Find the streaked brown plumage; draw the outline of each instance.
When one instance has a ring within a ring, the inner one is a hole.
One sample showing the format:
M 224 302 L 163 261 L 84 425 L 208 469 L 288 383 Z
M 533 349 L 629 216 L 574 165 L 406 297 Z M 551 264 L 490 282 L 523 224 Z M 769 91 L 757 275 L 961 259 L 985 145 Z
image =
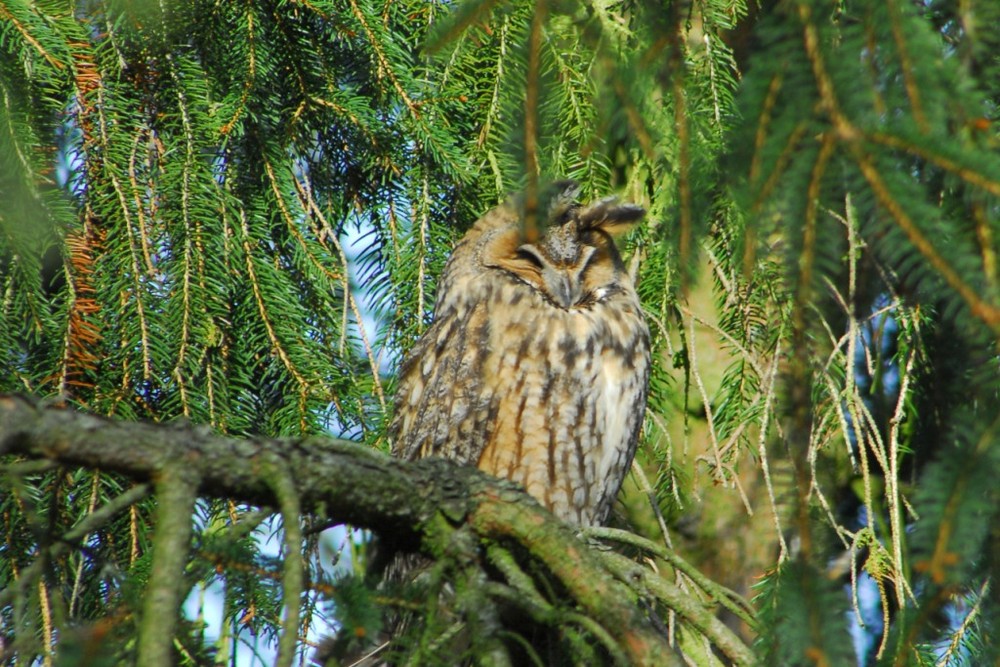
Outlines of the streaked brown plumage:
M 520 205 L 511 201 L 484 215 L 457 245 L 440 281 L 433 322 L 402 364 L 392 432 L 394 455 L 407 459 L 441 455 L 517 482 L 562 519 L 585 526 L 604 522 L 633 457 L 645 409 L 650 359 L 648 331 L 635 290 L 609 233 L 641 219 L 644 210 L 606 198 L 583 207 L 575 202 L 578 186 L 562 181 L 540 220 L 541 238 L 526 244 Z

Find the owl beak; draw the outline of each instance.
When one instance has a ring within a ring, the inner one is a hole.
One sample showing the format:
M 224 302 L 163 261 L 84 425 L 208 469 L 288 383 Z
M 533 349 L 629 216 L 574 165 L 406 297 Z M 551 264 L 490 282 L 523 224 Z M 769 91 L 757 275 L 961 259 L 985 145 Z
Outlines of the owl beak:
M 552 297 L 561 308 L 568 309 L 576 303 L 578 299 L 580 290 L 576 278 L 565 271 L 560 271 L 549 268 L 545 273 L 549 273 L 544 278 Z
M 575 289 L 570 277 L 565 273 L 561 275 L 561 279 L 559 283 L 559 296 L 562 303 L 561 304 L 564 308 L 568 308 L 575 303 L 576 299 Z

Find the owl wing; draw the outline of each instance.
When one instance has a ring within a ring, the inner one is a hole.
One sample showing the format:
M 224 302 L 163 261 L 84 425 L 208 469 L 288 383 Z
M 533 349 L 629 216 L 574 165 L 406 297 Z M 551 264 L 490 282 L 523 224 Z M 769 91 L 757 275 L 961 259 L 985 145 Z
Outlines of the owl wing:
M 455 249 L 440 282 L 433 323 L 414 346 L 401 366 L 394 418 L 390 428 L 393 455 L 408 460 L 432 456 L 442 456 L 467 464 L 475 464 L 485 447 L 489 421 L 496 411 L 496 401 L 483 379 L 483 371 L 489 349 L 491 320 L 490 311 L 494 293 L 493 270 L 481 265 L 479 251 L 484 235 L 511 225 L 512 213 L 509 208 L 499 207 L 482 218 Z
M 394 421 L 390 429 L 393 439 L 393 455 L 410 460 L 432 456 L 442 456 L 464 463 L 475 464 L 485 444 L 485 431 L 493 400 L 484 387 L 482 376 L 484 350 L 479 348 L 480 342 L 489 338 L 489 321 L 485 304 L 478 304 L 463 312 L 447 311 L 427 331 L 414 348 L 401 369 Z

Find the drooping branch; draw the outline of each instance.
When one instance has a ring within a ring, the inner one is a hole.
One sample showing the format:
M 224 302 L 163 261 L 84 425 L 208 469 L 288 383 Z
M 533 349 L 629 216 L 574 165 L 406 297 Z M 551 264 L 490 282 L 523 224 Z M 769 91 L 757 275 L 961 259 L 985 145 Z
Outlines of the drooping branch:
M 671 664 L 672 653 L 665 638 L 633 601 L 635 595 L 609 571 L 573 532 L 515 486 L 445 460 L 428 459 L 411 463 L 397 461 L 355 443 L 323 437 L 273 439 L 257 438 L 239 439 L 213 434 L 209 429 L 185 423 L 166 425 L 115 421 L 52 405 L 19 395 L 0 395 L 0 455 L 12 454 L 68 465 L 114 471 L 140 481 L 152 481 L 160 486 L 179 465 L 187 471 L 185 478 L 202 496 L 223 497 L 254 504 L 281 505 L 270 475 L 277 466 L 291 473 L 302 511 L 321 514 L 333 521 L 369 528 L 412 544 L 427 553 L 443 553 L 457 530 L 471 530 L 481 541 L 517 541 L 560 580 L 578 607 L 608 631 L 632 665 Z
M 156 488 L 158 503 L 156 514 L 156 530 L 153 546 L 151 570 L 143 601 L 143 614 L 138 637 L 138 658 L 140 663 L 152 667 L 169 667 L 172 663 L 172 648 L 176 611 L 184 598 L 183 578 L 179 576 L 187 562 L 192 528 L 191 516 L 196 498 L 192 482 L 197 476 L 180 465 L 168 465 L 158 477 Z

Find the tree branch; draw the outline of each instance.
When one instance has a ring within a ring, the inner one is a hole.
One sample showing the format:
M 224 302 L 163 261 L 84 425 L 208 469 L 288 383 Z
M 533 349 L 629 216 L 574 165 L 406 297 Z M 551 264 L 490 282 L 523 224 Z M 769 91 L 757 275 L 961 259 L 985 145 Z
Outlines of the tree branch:
M 143 611 L 138 640 L 138 663 L 151 667 L 169 667 L 172 663 L 172 646 L 177 613 L 186 593 L 181 575 L 188 560 L 192 530 L 192 514 L 196 497 L 194 491 L 196 478 L 188 468 L 178 465 L 168 465 L 157 478 L 156 488 L 158 503 L 156 513 L 156 529 L 153 546 L 151 571 L 143 599 Z
M 456 530 L 470 530 L 482 541 L 514 540 L 522 545 L 560 580 L 582 610 L 609 632 L 633 665 L 669 665 L 674 652 L 633 600 L 635 596 L 624 583 L 617 580 L 568 526 L 555 519 L 534 500 L 512 484 L 439 458 L 403 463 L 351 442 L 323 437 L 288 439 L 234 438 L 217 435 L 206 428 L 185 423 L 166 425 L 115 421 L 51 405 L 20 395 L 0 394 L 0 453 L 117 472 L 140 481 L 162 482 L 178 466 L 197 471 L 191 477 L 199 495 L 237 499 L 247 503 L 278 506 L 275 482 L 269 475 L 277 461 L 291 473 L 302 510 L 389 535 L 428 554 L 444 554 Z

